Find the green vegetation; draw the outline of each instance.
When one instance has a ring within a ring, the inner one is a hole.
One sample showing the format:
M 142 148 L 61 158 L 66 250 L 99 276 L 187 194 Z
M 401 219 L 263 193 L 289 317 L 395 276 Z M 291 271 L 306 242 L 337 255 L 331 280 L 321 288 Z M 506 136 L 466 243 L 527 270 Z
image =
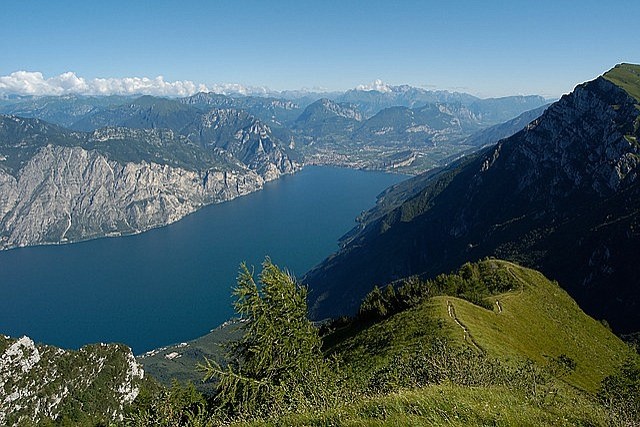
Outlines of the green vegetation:
M 612 69 L 605 73 L 603 77 L 625 90 L 630 95 L 640 102 L 640 65 L 624 63 L 617 65 Z
M 637 425 L 640 419 L 640 359 L 637 357 L 629 357 L 617 372 L 605 378 L 599 391 L 598 396 L 603 405 L 607 408 L 612 425 Z
M 311 425 L 449 425 L 454 426 L 633 425 L 639 421 L 640 367 L 637 354 L 601 324 L 585 315 L 565 292 L 538 272 L 494 259 L 463 265 L 457 272 L 427 280 L 411 278 L 393 287 L 374 290 L 363 302 L 359 317 L 337 319 L 322 326 L 322 354 L 316 329 L 305 318 L 305 291 L 267 259 L 258 285 L 244 265 L 238 280 L 236 309 L 243 319 L 242 336 L 233 346 L 228 367 L 209 361 L 205 371 L 218 378 L 217 394 L 206 402 L 191 387 L 175 385 L 149 399 L 129 418 L 129 425 L 216 425 L 222 422 L 234 425 L 306 426 Z M 171 423 L 156 422 L 155 417 L 170 417 Z
M 78 351 L 61 349 L 36 343 L 25 337 L 18 340 L 0 337 L 0 402 L 0 424 L 5 425 L 56 425 L 107 425 L 112 419 L 121 415 L 141 389 L 152 386 L 151 382 L 139 371 L 130 349 L 121 344 L 96 344 L 84 346 Z M 56 420 L 45 419 L 53 414 Z
M 489 296 L 501 292 L 505 292 L 517 286 L 516 278 L 494 261 L 473 264 L 469 263 L 464 264 L 456 274 L 442 274 L 433 279 L 422 281 L 415 277 L 407 278 L 396 290 L 391 284 L 382 290 L 376 287 L 365 297 L 359 311 L 359 317 L 366 318 L 381 319 L 415 306 L 431 297 L 438 295 L 448 295 L 460 297 L 472 303 L 490 309 L 493 305 L 485 299 Z
M 239 340 L 242 335 L 242 322 L 227 322 L 206 335 L 185 343 L 181 343 L 146 353 L 137 357 L 138 362 L 142 364 L 146 373 L 151 376 L 164 386 L 171 387 L 175 379 L 182 384 L 192 383 L 200 392 L 210 395 L 215 391 L 215 384 L 211 382 L 202 382 L 202 374 L 196 369 L 206 358 L 223 365 L 227 359 L 225 345 L 230 342 Z M 172 357 L 178 355 L 180 357 Z
M 296 411 L 302 408 L 321 407 L 325 405 L 332 391 L 328 382 L 329 370 L 320 351 L 321 342 L 316 329 L 307 318 L 306 289 L 297 285 L 294 278 L 274 265 L 266 258 L 260 278 L 261 287 L 257 285 L 247 267 L 243 263 L 234 294 L 237 298 L 234 308 L 244 322 L 244 333 L 241 339 L 231 346 L 231 364 L 224 370 L 217 362 L 208 360 L 203 369 L 206 373 L 205 380 L 214 378 L 219 381 L 215 397 L 216 403 L 230 415 L 250 416 L 279 414 L 285 411 Z

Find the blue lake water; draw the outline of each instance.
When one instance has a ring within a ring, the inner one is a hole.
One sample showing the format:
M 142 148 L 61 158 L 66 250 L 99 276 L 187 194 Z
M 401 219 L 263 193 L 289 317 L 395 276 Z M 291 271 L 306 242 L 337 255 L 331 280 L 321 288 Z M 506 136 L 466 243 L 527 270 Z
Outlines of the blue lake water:
M 263 190 L 225 203 L 206 207 L 174 224 L 135 236 L 101 239 L 68 245 L 21 248 L 0 253 L 0 332 L 12 336 L 28 335 L 37 341 L 73 349 L 92 342 L 121 342 L 131 346 L 136 354 L 164 345 L 188 340 L 201 336 L 233 315 L 230 292 L 235 283 L 239 264 L 244 261 L 260 270 L 260 264 L 267 254 L 278 265 L 299 276 L 338 249 L 337 240 L 354 226 L 358 214 L 374 205 L 376 196 L 386 187 L 402 180 L 404 176 L 327 167 L 307 167 L 301 172 L 267 184 Z

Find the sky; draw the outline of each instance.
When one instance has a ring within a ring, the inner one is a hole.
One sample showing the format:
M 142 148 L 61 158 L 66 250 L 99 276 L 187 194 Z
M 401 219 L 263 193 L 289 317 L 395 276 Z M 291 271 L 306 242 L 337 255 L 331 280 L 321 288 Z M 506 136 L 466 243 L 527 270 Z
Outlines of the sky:
M 640 38 L 637 33 L 640 1 L 556 1 L 427 0 L 417 1 L 296 0 L 124 1 L 23 0 L 2 2 L 2 24 L 0 28 L 0 93 L 64 93 L 68 92 L 105 93 L 147 92 L 156 94 L 179 95 L 225 87 L 229 83 L 275 90 L 302 89 L 344 90 L 379 79 L 390 85 L 408 84 L 419 87 L 460 91 L 483 97 L 536 93 L 552 99 L 572 90 L 576 84 L 592 79 L 621 62 L 640 63 Z

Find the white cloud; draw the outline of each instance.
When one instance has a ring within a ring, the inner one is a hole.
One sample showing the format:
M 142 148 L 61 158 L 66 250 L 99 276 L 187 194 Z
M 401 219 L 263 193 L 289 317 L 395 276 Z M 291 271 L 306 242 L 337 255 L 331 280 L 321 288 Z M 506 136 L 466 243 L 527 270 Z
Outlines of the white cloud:
M 106 78 L 96 78 L 88 80 L 71 72 L 66 72 L 54 77 L 46 78 L 39 72 L 17 71 L 5 76 L 0 76 L 0 93 L 5 94 L 32 95 L 61 95 L 70 94 L 93 95 L 107 95 L 118 94 L 122 95 L 137 94 L 172 96 L 188 96 L 200 91 L 209 91 L 204 84 L 197 84 L 191 81 L 181 81 L 167 82 L 161 75 L 153 79 L 146 77 Z
M 392 88 L 381 80 L 382 79 L 377 79 L 372 82 L 373 83 L 362 85 L 360 85 L 356 86 L 356 90 L 366 91 L 370 91 L 374 90 L 380 92 L 386 93 L 387 92 L 391 92 Z
M 224 94 L 263 95 L 272 93 L 269 89 L 262 87 L 248 87 L 238 84 L 216 84 L 209 88 L 203 84 L 187 80 L 167 81 L 161 76 L 153 78 L 144 77 L 102 78 L 87 79 L 78 76 L 73 72 L 67 72 L 46 79 L 41 72 L 17 71 L 5 76 L 0 76 L 0 94 L 5 95 L 13 94 L 20 95 L 34 95 L 38 96 L 75 94 L 82 95 L 131 95 L 138 94 L 162 96 L 188 96 L 200 92 L 212 92 Z

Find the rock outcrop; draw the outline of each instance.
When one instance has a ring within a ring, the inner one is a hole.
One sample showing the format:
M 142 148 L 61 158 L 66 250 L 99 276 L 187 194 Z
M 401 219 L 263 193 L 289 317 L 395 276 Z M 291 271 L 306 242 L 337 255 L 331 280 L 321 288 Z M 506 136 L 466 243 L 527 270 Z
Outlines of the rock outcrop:
M 74 242 L 99 237 L 138 233 L 174 222 L 205 205 L 225 201 L 261 189 L 266 179 L 276 179 L 283 171 L 265 160 L 264 169 L 258 172 L 237 160 L 232 153 L 220 148 L 205 149 L 170 130 L 150 129 L 105 128 L 89 133 L 73 133 L 37 120 L 0 116 L 0 249 L 32 245 Z M 285 172 L 293 172 L 297 166 L 275 156 L 273 161 L 279 161 Z
M 90 421 L 106 422 L 122 420 L 125 410 L 139 394 L 144 375 L 142 367 L 136 360 L 129 348 L 116 344 L 97 344 L 85 346 L 77 351 L 65 350 L 50 346 L 35 344 L 28 336 L 16 340 L 0 335 L 0 425 L 15 426 L 30 423 L 35 424 L 46 419 L 59 419 L 66 418 L 75 422 Z

